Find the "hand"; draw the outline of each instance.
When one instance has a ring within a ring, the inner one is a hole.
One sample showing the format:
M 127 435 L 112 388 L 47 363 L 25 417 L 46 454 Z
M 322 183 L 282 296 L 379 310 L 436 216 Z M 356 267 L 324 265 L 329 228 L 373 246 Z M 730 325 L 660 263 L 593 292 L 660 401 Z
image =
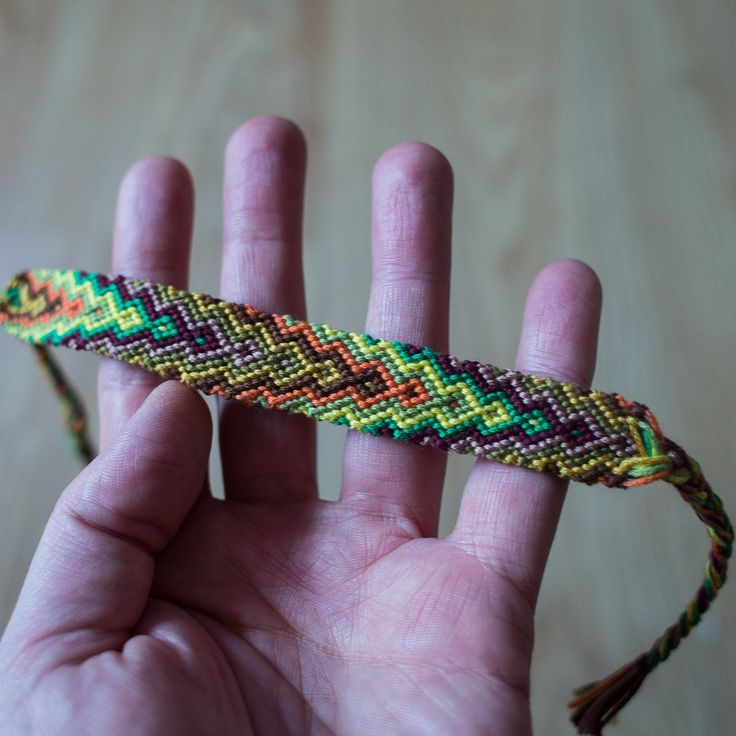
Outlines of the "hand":
M 535 602 L 566 489 L 562 481 L 525 470 L 477 460 L 465 488 L 457 525 L 446 539 L 436 538 L 446 455 L 379 437 L 347 433 L 340 501 L 319 501 L 316 488 L 315 425 L 305 417 L 223 405 L 219 430 L 226 501 L 212 498 L 206 478 L 211 429 L 207 405 L 193 391 L 107 359 L 100 366 L 101 454 L 63 492 L 44 533 L 0 649 L 0 721 L 2 734 L 259 734 L 451 734 L 530 735 L 529 676 Z M 385 151 L 375 167 L 373 182 L 373 278 L 366 332 L 447 351 L 452 172 L 444 156 L 426 144 L 404 143 Z M 269 311 L 306 316 L 300 251 L 306 150 L 300 130 L 281 118 L 255 118 L 234 132 L 226 152 L 221 296 Z M 112 271 L 186 287 L 193 212 L 192 181 L 182 164 L 156 157 L 134 164 L 122 183 L 116 219 Z M 593 374 L 601 289 L 591 269 L 576 261 L 557 261 L 539 272 L 528 295 L 517 363 L 520 370 L 588 384 Z

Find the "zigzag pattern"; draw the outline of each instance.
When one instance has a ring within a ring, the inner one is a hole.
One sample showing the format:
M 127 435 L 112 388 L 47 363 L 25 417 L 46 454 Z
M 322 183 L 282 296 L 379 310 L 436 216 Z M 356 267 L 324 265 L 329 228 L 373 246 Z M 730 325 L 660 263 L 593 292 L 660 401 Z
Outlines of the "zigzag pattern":
M 254 405 L 298 413 L 365 432 L 523 466 L 588 483 L 622 484 L 631 474 L 621 468 L 623 459 L 649 456 L 642 444 L 641 427 L 647 407 L 622 400 L 620 396 L 459 359 L 401 342 L 378 339 L 280 315 L 269 315 L 250 307 L 139 280 L 78 271 L 37 270 L 20 275 L 9 285 L 0 318 L 9 332 L 37 344 L 61 345 L 115 358 L 180 381 L 202 391 Z

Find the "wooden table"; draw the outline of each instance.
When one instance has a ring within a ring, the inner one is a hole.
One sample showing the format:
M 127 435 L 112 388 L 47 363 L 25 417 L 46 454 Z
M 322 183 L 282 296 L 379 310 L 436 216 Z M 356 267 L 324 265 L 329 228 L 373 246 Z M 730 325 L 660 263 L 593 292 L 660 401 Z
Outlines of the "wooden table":
M 306 133 L 309 153 L 305 256 L 310 316 L 349 329 L 362 326 L 369 287 L 369 190 L 371 167 L 384 148 L 407 138 L 427 141 L 445 152 L 455 169 L 456 196 L 451 348 L 456 354 L 508 366 L 513 362 L 525 290 L 537 268 L 561 255 L 582 258 L 600 273 L 605 295 L 596 386 L 647 402 L 673 436 L 698 457 L 729 509 L 736 509 L 734 438 L 736 434 L 736 179 L 736 5 L 728 0 L 489 2 L 410 0 L 219 1 L 3 0 L 0 4 L 0 277 L 34 265 L 108 269 L 112 215 L 118 181 L 131 161 L 156 152 L 178 156 L 191 168 L 199 191 L 192 288 L 216 290 L 223 146 L 234 126 L 249 117 L 270 112 L 293 118 Z M 605 673 L 647 646 L 682 607 L 699 583 L 707 542 L 702 528 L 670 489 L 656 487 L 629 493 L 580 486 L 570 491 L 539 603 L 532 700 L 537 734 L 571 734 L 564 705 L 570 686 Z M 30 351 L 0 334 L 0 438 L 0 622 L 7 621 L 41 529 L 61 489 L 78 469 L 56 424 L 56 400 L 40 381 Z M 613 734 L 734 734 L 733 684 L 736 680 L 736 586 L 731 585 L 683 649 L 648 681 Z M 343 432 L 321 428 L 321 480 L 325 495 L 335 494 Z M 450 529 L 469 464 L 467 459 L 451 458 L 442 528 Z M 61 357 L 93 407 L 96 360 L 66 353 Z

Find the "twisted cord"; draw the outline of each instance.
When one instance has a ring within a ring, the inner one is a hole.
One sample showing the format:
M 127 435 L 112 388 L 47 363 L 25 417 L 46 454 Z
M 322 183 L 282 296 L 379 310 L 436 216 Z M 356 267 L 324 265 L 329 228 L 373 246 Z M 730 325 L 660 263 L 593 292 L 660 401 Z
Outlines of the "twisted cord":
M 686 456 L 683 450 L 668 440 L 671 451 L 687 458 L 688 468 L 680 475 L 673 473 L 665 479 L 676 487 L 680 495 L 692 508 L 699 519 L 706 525 L 710 540 L 709 552 L 705 568 L 704 580 L 694 597 L 675 623 L 668 628 L 653 644 L 647 656 L 647 672 L 651 672 L 656 666 L 667 659 L 671 653 L 690 632 L 710 606 L 725 582 L 728 562 L 733 550 L 734 530 L 726 514 L 721 500 L 704 477 L 699 466 L 693 459 Z
M 85 464 L 91 462 L 96 454 L 88 435 L 88 425 L 84 405 L 74 389 L 67 380 L 62 370 L 43 345 L 33 345 L 34 352 L 41 367 L 61 401 L 64 415 L 64 421 L 74 449 Z

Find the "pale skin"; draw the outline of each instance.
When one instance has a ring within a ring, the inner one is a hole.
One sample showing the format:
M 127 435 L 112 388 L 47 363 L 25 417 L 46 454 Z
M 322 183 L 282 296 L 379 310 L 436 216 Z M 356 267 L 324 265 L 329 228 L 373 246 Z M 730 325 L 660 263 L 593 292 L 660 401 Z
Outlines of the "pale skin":
M 448 734 L 514 736 L 530 735 L 529 678 L 536 598 L 565 495 L 565 483 L 551 477 L 482 460 L 475 462 L 465 487 L 457 523 L 447 538 L 436 538 L 446 456 L 437 451 L 350 432 L 346 438 L 340 501 L 324 502 L 317 495 L 314 423 L 308 419 L 228 404 L 221 407 L 220 433 L 226 501 L 211 497 L 206 476 L 212 428 L 205 402 L 191 390 L 112 361 L 102 361 L 98 378 L 102 454 L 63 491 L 42 538 L 0 648 L 0 730 L 1 734 L 286 735 Z M 373 171 L 372 282 L 366 332 L 447 351 L 453 171 L 443 155 L 429 145 L 411 142 L 391 147 L 379 158 Z M 280 117 L 247 120 L 233 135 L 226 149 L 221 296 L 269 311 L 306 316 L 301 260 L 302 209 L 307 147 L 298 126 Z M 122 181 L 114 231 L 111 271 L 187 288 L 194 190 L 187 169 L 175 160 L 159 157 L 136 162 Z M 589 385 L 593 374 L 601 299 L 600 282 L 587 265 L 560 259 L 540 270 L 529 289 L 516 363 L 519 370 Z M 480 333 L 477 356 L 487 354 Z

